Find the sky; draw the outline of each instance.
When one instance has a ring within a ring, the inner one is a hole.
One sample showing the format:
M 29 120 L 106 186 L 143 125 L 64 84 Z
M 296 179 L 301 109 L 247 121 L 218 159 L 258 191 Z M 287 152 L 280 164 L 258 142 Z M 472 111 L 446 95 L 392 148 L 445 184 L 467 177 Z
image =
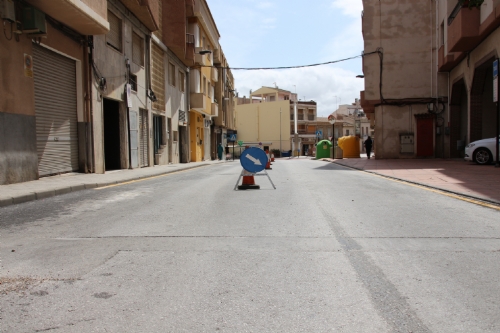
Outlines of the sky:
M 207 0 L 221 37 L 219 41 L 230 67 L 277 67 L 307 65 L 339 60 L 361 55 L 363 48 L 361 26 L 362 0 Z M 300 100 L 315 100 L 318 104 L 318 116 L 326 116 L 335 111 L 339 104 L 352 104 L 364 87 L 364 80 L 355 77 L 363 72 L 361 57 L 337 63 L 309 68 L 252 71 L 240 70 L 232 70 L 239 97 L 249 96 L 250 90 L 254 91 L 263 86 L 278 87 L 298 94 Z

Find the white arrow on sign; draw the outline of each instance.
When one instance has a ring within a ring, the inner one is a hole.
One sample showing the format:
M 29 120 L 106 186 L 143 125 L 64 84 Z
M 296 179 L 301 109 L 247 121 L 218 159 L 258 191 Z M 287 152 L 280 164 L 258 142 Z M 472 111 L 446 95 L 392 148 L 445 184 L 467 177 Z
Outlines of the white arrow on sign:
M 260 161 L 249 154 L 247 154 L 246 157 L 252 161 L 252 163 L 253 161 L 255 165 L 262 165 L 262 163 Z

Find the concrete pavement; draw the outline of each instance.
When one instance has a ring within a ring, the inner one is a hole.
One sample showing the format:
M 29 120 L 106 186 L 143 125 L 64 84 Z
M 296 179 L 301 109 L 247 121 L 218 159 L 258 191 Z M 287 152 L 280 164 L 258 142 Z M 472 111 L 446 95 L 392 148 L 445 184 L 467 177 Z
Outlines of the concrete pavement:
M 484 166 L 458 159 L 390 159 L 378 160 L 373 157 L 369 159 L 364 155 L 358 159 L 327 159 L 333 163 L 387 177 L 430 187 L 465 196 L 498 204 L 500 204 L 500 168 L 495 168 L 493 164 Z
M 20 183 L 5 185 L 0 185 L 0 207 L 31 201 L 82 190 L 95 188 L 147 178 L 166 174 L 225 162 L 226 161 L 205 161 L 203 162 L 197 162 L 148 167 L 138 169 L 109 171 L 104 174 L 93 174 L 71 173 L 41 178 L 37 180 Z
M 450 160 L 440 159 L 399 159 L 385 160 L 367 159 L 365 155 L 358 159 L 323 159 L 337 164 L 391 178 L 426 186 L 477 199 L 500 204 L 500 170 L 492 165 L 483 166 L 457 159 Z M 45 177 L 38 180 L 21 183 L 0 186 L 0 207 L 82 190 L 100 187 L 147 178 L 209 165 L 226 161 L 205 161 L 182 164 L 178 164 L 141 168 L 140 169 L 111 171 L 104 174 L 90 174 L 72 173 L 49 177 Z

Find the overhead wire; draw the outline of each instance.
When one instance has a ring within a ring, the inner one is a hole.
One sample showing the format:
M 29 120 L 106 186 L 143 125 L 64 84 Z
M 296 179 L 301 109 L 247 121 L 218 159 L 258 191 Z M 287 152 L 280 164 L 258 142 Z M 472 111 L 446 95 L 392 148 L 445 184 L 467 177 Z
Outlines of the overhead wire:
M 222 66 L 199 66 L 201 67 L 216 68 L 220 69 L 239 70 L 273 70 L 288 69 L 292 69 L 312 67 L 320 66 L 337 63 L 346 61 L 366 56 L 367 55 L 378 53 L 378 51 L 373 51 L 375 52 L 365 53 L 360 55 L 347 58 L 320 63 L 292 66 L 267 67 L 234 67 L 226 66 L 228 67 Z

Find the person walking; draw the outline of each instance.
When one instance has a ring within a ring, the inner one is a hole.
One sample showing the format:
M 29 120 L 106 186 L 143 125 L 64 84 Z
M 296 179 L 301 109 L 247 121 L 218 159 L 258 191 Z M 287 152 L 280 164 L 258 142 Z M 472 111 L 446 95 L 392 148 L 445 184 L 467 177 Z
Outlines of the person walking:
M 369 135 L 368 137 L 365 141 L 364 144 L 366 151 L 366 153 L 369 160 L 370 158 L 371 152 L 373 143 L 371 138 Z
M 218 148 L 218 152 L 217 150 L 218 156 L 218 160 L 222 160 L 222 157 L 224 149 L 221 143 L 219 143 Z

